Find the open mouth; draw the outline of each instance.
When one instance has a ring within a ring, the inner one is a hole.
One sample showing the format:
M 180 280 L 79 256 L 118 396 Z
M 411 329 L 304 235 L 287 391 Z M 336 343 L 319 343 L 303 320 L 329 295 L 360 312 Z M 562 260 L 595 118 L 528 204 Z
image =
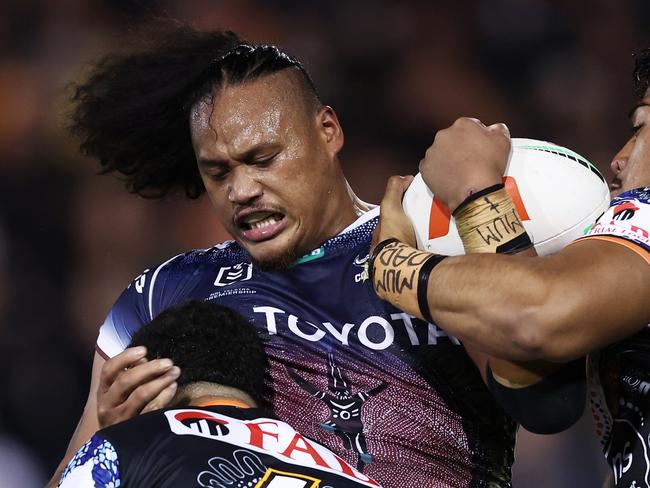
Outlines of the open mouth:
M 238 221 L 238 225 L 244 230 L 259 230 L 277 223 L 283 219 L 285 215 L 273 212 L 255 212 L 246 216 Z
M 246 215 L 236 220 L 237 225 L 247 239 L 255 242 L 270 239 L 278 235 L 284 226 L 285 215 L 280 213 L 271 211 L 257 211 Z

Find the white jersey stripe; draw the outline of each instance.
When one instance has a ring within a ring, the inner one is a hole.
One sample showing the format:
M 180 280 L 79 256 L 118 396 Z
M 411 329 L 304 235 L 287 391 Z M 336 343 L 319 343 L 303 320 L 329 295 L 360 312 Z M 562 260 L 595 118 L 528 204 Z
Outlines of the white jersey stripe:
M 159 272 L 162 268 L 175 259 L 183 254 L 183 253 L 177 255 L 166 261 L 156 268 L 152 276 L 149 288 L 148 299 L 148 305 L 150 317 L 150 321 L 154 318 L 152 306 L 153 296 L 153 291 L 156 279 Z

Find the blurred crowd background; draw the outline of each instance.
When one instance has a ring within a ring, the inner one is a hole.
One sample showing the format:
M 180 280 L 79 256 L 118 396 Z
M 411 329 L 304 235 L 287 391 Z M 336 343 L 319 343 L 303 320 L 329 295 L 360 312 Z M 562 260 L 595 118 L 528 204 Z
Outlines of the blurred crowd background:
M 154 16 L 177 18 L 202 29 L 229 28 L 252 40 L 276 43 L 306 62 L 325 101 L 336 108 L 347 138 L 341 161 L 352 185 L 364 200 L 378 202 L 388 175 L 413 173 L 436 131 L 465 115 L 478 117 L 486 123 L 506 121 L 513 136 L 550 140 L 582 153 L 607 173 L 610 159 L 629 134 L 628 109 L 634 102 L 631 73 L 634 50 L 650 44 L 650 2 L 646 0 L 456 0 L 450 1 L 166 0 L 3 0 L 0 11 L 0 487 L 42 486 L 60 459 L 85 403 L 97 330 L 113 301 L 127 284 L 144 269 L 186 249 L 209 246 L 227 237 L 217 224 L 206 201 L 188 202 L 178 195 L 157 203 L 128 195 L 114 177 L 97 176 L 97 164 L 80 156 L 74 141 L 66 134 L 66 86 L 81 77 L 87 63 L 122 43 L 125 36 Z M 588 414 L 575 428 L 558 436 L 542 437 L 520 432 L 514 482 L 521 487 L 599 487 L 606 469 L 591 431 L 591 420 Z

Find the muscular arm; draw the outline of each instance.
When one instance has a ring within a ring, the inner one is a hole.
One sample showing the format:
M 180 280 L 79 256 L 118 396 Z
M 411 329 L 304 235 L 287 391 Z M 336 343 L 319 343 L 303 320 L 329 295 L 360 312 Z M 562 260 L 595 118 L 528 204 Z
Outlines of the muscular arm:
M 584 239 L 551 256 L 530 258 L 521 256 L 477 255 L 446 258 L 431 273 L 427 294 L 432 317 L 448 332 L 492 355 L 517 361 L 543 360 L 555 362 L 566 362 L 634 333 L 650 322 L 650 306 L 648 300 L 650 285 L 650 267 L 640 255 L 624 246 L 598 239 Z
M 622 245 L 599 240 L 585 239 L 552 256 L 529 258 L 519 256 L 481 255 L 447 258 L 433 270 L 427 293 L 432 314 L 439 325 L 465 342 L 496 356 L 519 361 L 542 360 L 562 362 L 570 360 L 636 332 L 650 321 L 650 306 L 646 299 L 650 277 L 650 267 L 640 255 Z M 471 193 L 501 181 L 508 160 L 509 136 L 496 125 L 486 127 L 475 119 L 461 118 L 450 127 L 437 133 L 434 142 L 419 165 L 423 179 L 437 197 L 454 209 Z M 393 197 L 392 206 L 397 208 L 399 200 Z

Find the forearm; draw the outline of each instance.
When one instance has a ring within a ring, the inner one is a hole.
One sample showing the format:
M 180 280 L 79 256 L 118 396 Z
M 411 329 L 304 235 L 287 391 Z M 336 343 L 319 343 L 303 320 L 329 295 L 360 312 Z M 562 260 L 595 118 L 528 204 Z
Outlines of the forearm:
M 533 258 L 526 257 L 478 254 L 459 257 L 450 257 L 441 262 L 431 274 L 427 288 L 428 307 L 434 321 L 451 334 L 491 355 L 510 359 L 527 361 L 540 358 L 534 357 L 527 336 L 530 330 L 536 327 L 537 315 L 545 303 L 545 297 L 549 292 L 547 288 L 549 284 L 535 268 Z
M 650 308 L 647 303 L 650 268 L 635 254 L 622 246 L 610 243 L 586 240 L 577 243 L 552 256 L 536 258 L 518 256 L 478 255 L 444 259 L 430 276 L 427 291 L 428 306 L 434 320 L 448 332 L 494 356 L 519 361 L 542 360 L 558 362 L 567 362 L 632 334 L 650 322 Z
M 487 254 L 449 257 L 438 263 L 427 278 L 425 304 L 417 296 L 421 266 L 428 254 L 402 244 L 389 247 L 377 257 L 375 266 L 380 269 L 374 276 L 375 287 L 380 296 L 402 309 L 421 318 L 426 318 L 428 312 L 433 320 L 449 333 L 491 355 L 515 361 L 544 360 L 558 362 L 567 362 L 636 332 L 650 322 L 650 308 L 647 304 L 647 291 L 650 284 L 650 268 L 635 254 L 622 246 L 605 242 L 587 240 L 575 244 L 552 256 L 536 258 Z

